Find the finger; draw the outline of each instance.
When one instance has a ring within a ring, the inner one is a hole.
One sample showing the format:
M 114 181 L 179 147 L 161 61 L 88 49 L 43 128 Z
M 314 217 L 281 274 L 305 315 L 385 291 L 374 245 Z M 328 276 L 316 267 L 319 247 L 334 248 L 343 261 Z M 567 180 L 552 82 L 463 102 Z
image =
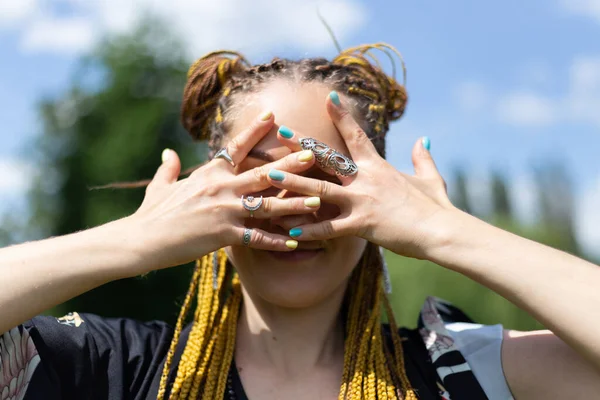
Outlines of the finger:
M 341 216 L 334 219 L 311 224 L 303 225 L 290 229 L 289 234 L 292 238 L 303 241 L 318 240 L 325 240 L 342 236 L 348 236 L 353 234 L 353 230 L 351 225 L 346 217 Z
M 315 212 L 320 208 L 321 203 L 319 197 L 298 197 L 281 199 L 276 197 L 267 197 L 262 199 L 261 207 L 251 213 L 253 217 L 259 219 L 264 219 L 289 215 L 296 215 L 307 214 Z M 241 205 L 240 208 L 240 217 L 248 217 L 250 212 Z M 261 200 L 255 198 L 251 205 L 258 205 Z M 243 199 L 247 202 L 247 198 Z
M 416 176 L 422 178 L 438 178 L 442 179 L 429 150 L 430 148 L 430 139 L 427 137 L 422 137 L 414 144 L 412 152 L 412 160 Z
M 351 115 L 348 109 L 341 100 L 337 92 L 333 91 L 328 95 L 326 103 L 328 112 L 332 121 L 340 133 L 344 140 L 352 158 L 356 161 L 362 158 L 378 156 L 377 150 L 375 148 L 370 139 L 364 131 Z
M 287 127 L 282 125 L 278 130 L 278 138 L 280 142 L 293 151 L 302 151 L 302 146 L 301 148 L 300 142 L 301 136 L 300 138 L 298 134 Z M 335 171 L 331 168 L 324 168 L 319 165 L 319 168 L 330 175 L 335 175 Z
M 273 113 L 269 111 L 266 111 L 256 118 L 254 122 L 247 128 L 235 136 L 227 144 L 227 150 L 235 165 L 239 165 L 246 157 L 252 148 L 269 132 L 273 125 L 274 121 Z
M 250 239 L 248 247 L 261 250 L 282 251 L 293 251 L 298 245 L 297 241 L 286 236 L 272 233 L 259 229 L 249 229 Z M 238 239 L 239 245 L 244 245 L 244 236 L 247 228 L 244 227 L 235 228 L 235 234 Z
M 322 200 L 337 204 L 344 203 L 347 199 L 347 190 L 341 186 L 324 180 L 310 178 L 274 169 L 271 169 L 268 174 L 268 178 L 271 185 L 279 188 L 288 190 L 297 193 L 305 195 L 318 197 Z
M 281 125 L 278 130 L 278 134 L 277 136 L 279 141 L 294 152 L 300 151 L 302 150 L 298 141 L 298 135 L 294 131 L 287 127 L 283 125 Z
M 167 184 L 171 184 L 177 181 L 181 170 L 181 163 L 177 153 L 173 150 L 167 148 L 163 150 L 161 157 L 162 159 L 162 163 L 157 170 L 152 180 L 148 186 L 151 187 Z
M 274 169 L 296 173 L 306 171 L 314 165 L 314 156 L 312 152 L 308 150 L 290 154 L 276 161 L 247 171 L 237 176 L 232 180 L 232 184 L 237 188 L 239 195 L 247 193 L 254 193 L 265 189 L 271 186 L 268 176 L 270 170 Z

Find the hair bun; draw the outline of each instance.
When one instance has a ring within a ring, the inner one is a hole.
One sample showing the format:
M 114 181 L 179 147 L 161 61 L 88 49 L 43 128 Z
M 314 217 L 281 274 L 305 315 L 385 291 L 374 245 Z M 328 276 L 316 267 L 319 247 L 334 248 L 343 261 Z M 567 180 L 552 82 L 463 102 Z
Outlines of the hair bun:
M 249 64 L 245 58 L 237 52 L 229 51 L 220 51 L 207 54 L 193 63 L 188 72 L 186 86 L 185 84 L 181 114 L 181 120 L 184 127 L 194 139 L 204 140 L 209 137 L 207 126 L 213 118 L 218 122 L 222 117 L 219 102 L 222 95 L 227 96 L 229 89 L 228 84 L 232 76 L 246 70 Z
M 351 67 L 357 69 L 360 77 L 371 84 L 376 90 L 379 98 L 373 98 L 374 103 L 374 109 L 380 110 L 382 118 L 386 120 L 384 124 L 387 126 L 387 122 L 398 119 L 403 115 L 406 105 L 408 96 L 405 88 L 406 76 L 406 70 L 402 56 L 394 47 L 384 43 L 376 43 L 349 48 L 341 52 L 333 61 L 334 63 Z M 373 50 L 377 50 L 383 52 L 390 60 L 392 64 L 393 72 L 391 76 L 385 73 L 382 68 L 378 58 L 373 54 Z M 400 62 L 402 69 L 403 80 L 401 85 L 395 78 L 396 66 L 393 55 L 395 54 Z

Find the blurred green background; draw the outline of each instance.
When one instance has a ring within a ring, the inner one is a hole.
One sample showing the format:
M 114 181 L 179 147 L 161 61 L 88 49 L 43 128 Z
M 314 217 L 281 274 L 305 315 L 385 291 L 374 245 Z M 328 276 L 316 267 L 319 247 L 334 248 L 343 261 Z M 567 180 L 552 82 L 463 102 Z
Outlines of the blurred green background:
M 179 125 L 179 106 L 189 60 L 183 59 L 180 42 L 161 25 L 153 22 L 141 25 L 134 33 L 108 38 L 83 58 L 68 90 L 40 100 L 38 109 L 43 121 L 42 132 L 29 147 L 29 155 L 39 167 L 27 198 L 33 217 L 25 224 L 7 214 L 0 227 L 0 245 L 65 234 L 95 226 L 133 213 L 142 201 L 145 190 L 88 190 L 93 186 L 119 181 L 133 181 L 152 177 L 159 164 L 161 151 L 166 147 L 178 150 L 185 168 L 203 161 L 206 149 L 203 144 L 193 143 Z M 489 324 L 501 323 L 510 328 L 526 330 L 540 328 L 539 323 L 501 297 L 468 279 L 431 263 L 406 258 L 387 253 L 393 284 L 392 302 L 401 325 L 415 327 L 418 312 L 426 296 L 434 295 L 453 302 L 478 322 Z M 535 167 L 534 174 L 541 218 L 535 226 L 522 226 L 513 215 L 506 179 L 501 172 L 494 173 L 490 182 L 491 211 L 477 216 L 505 229 L 574 254 L 582 255 L 573 230 L 573 205 L 569 175 L 561 163 L 548 161 Z M 189 281 L 192 269 L 189 265 L 152 273 L 144 277 L 122 280 L 105 285 L 48 311 L 57 317 L 70 311 L 91 312 L 107 316 L 126 316 L 143 320 L 158 319 L 174 322 Z M 467 172 L 458 164 L 451 176 L 446 176 L 454 205 L 474 214 L 467 198 Z M 562 188 L 557 201 L 557 187 Z

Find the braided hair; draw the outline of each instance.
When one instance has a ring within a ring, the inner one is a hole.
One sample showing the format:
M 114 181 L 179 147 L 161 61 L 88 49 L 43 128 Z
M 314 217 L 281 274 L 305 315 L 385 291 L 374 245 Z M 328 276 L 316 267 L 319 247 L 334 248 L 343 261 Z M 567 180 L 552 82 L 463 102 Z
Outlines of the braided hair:
M 212 52 L 199 59 L 190 68 L 184 94 L 181 115 L 182 124 L 195 140 L 208 140 L 212 156 L 221 147 L 230 128 L 235 109 L 241 105 L 243 96 L 260 91 L 267 84 L 277 79 L 285 79 L 296 82 L 317 82 L 345 94 L 350 101 L 353 114 L 381 156 L 385 156 L 385 138 L 390 122 L 402 117 L 408 97 L 404 88 L 405 70 L 402 62 L 404 82 L 400 84 L 384 72 L 372 52 L 379 49 L 389 56 L 397 51 L 387 44 L 379 43 L 351 48 L 342 52 L 331 61 L 321 58 L 313 58 L 296 61 L 276 58 L 271 63 L 252 66 L 240 53 L 228 51 Z M 157 398 L 163 400 L 168 393 L 171 400 L 223 398 L 233 357 L 237 322 L 242 301 L 241 286 L 238 276 L 223 249 L 199 259 L 176 325 L 174 335 L 164 367 Z M 370 242 L 352 274 L 344 301 L 345 333 L 344 366 L 339 399 L 365 399 L 374 400 L 417 399 L 406 374 L 401 341 L 389 301 L 383 289 L 383 261 L 377 246 Z M 167 383 L 179 337 L 195 297 L 196 305 L 190 333 L 177 368 L 175 379 L 170 388 Z M 382 307 L 386 312 L 391 329 L 391 341 L 385 340 L 381 323 Z M 213 281 L 213 266 L 216 262 L 218 269 L 216 286 Z

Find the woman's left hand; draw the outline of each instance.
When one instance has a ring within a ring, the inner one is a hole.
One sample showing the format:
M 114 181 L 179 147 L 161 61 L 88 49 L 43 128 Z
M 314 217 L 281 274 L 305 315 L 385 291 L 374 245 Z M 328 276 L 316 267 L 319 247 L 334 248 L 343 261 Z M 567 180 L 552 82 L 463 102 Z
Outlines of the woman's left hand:
M 327 101 L 328 113 L 344 140 L 352 158 L 358 167 L 358 173 L 350 177 L 340 176 L 342 185 L 288 173 L 270 175 L 282 180 L 270 179 L 273 186 L 302 194 L 320 197 L 323 201 L 336 204 L 340 208 L 341 214 L 333 219 L 294 228 L 289 234 L 298 240 L 322 240 L 342 236 L 359 236 L 402 255 L 423 259 L 429 246 L 434 244 L 444 214 L 448 211 L 457 211 L 448 198 L 445 183 L 438 171 L 429 151 L 425 148 L 427 139 L 419 139 L 413 148 L 412 159 L 416 175 L 410 176 L 400 172 L 379 155 L 368 137 L 343 104 L 337 105 L 329 97 Z

